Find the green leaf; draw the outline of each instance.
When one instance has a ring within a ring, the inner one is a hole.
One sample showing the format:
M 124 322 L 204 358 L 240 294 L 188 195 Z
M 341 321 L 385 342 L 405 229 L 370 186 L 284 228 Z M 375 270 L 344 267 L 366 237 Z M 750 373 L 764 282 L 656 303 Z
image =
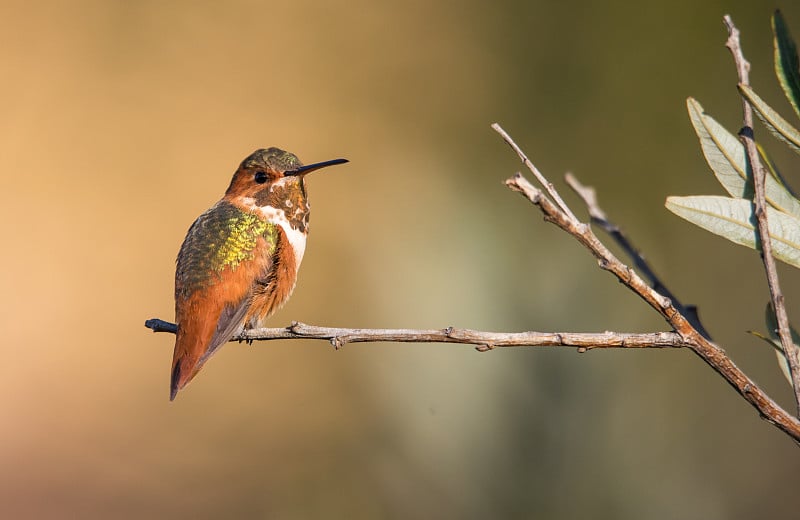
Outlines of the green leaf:
M 665 205 L 670 211 L 700 227 L 736 243 L 756 250 L 756 235 L 752 203 L 747 200 L 716 196 L 692 196 L 688 197 L 668 197 Z M 768 207 L 767 212 L 770 235 L 775 258 L 796 267 L 800 267 L 800 219 L 796 217 Z
M 750 102 L 755 110 L 757 115 L 762 122 L 776 137 L 789 145 L 795 152 L 800 153 L 800 132 L 796 129 L 766 103 L 748 86 L 740 84 L 738 87 L 743 96 Z
M 793 386 L 793 383 L 789 366 L 788 361 L 784 353 L 780 338 L 777 332 L 778 328 L 777 318 L 771 303 L 766 304 L 765 318 L 769 339 L 759 336 L 773 344 L 776 350 L 776 354 L 779 365 L 783 373 L 789 384 Z M 790 331 L 794 348 L 799 350 L 798 344 L 800 344 L 800 336 L 794 328 L 790 326 Z
M 744 146 L 737 136 L 732 134 L 710 116 L 705 113 L 703 108 L 694 98 L 687 98 L 687 106 L 690 119 L 700 140 L 701 147 L 707 162 L 722 186 L 732 197 L 749 199 L 753 197 L 751 177 L 747 165 Z M 800 202 L 781 183 L 772 177 L 767 177 L 765 187 L 767 202 L 777 209 L 800 217 Z M 772 171 L 770 161 L 767 166 Z
M 752 196 L 752 188 L 747 189 L 747 180 L 748 176 L 745 159 L 745 149 L 739 138 L 729 132 L 719 123 L 705 113 L 703 108 L 695 99 L 690 97 L 687 101 L 687 106 L 691 122 L 700 141 L 702 151 L 707 162 L 722 186 L 732 197 L 747 198 Z
M 794 192 L 788 184 L 775 163 L 767 153 L 765 149 L 758 143 L 756 143 L 760 158 L 763 165 L 765 166 L 772 177 L 778 184 L 786 190 L 791 197 L 795 199 L 797 198 Z M 800 216 L 796 212 L 794 216 Z M 782 211 L 786 211 L 785 207 Z
M 774 350 L 777 358 L 778 364 L 784 376 L 792 387 L 793 385 L 788 362 L 783 353 L 780 341 L 764 335 L 756 331 L 746 331 L 750 334 L 762 340 L 771 346 Z M 794 346 L 797 347 L 797 342 Z
M 774 36 L 774 58 L 776 75 L 788 99 L 798 116 L 800 116 L 800 63 L 795 43 L 790 34 L 788 28 L 780 11 L 776 10 L 772 18 L 772 25 Z

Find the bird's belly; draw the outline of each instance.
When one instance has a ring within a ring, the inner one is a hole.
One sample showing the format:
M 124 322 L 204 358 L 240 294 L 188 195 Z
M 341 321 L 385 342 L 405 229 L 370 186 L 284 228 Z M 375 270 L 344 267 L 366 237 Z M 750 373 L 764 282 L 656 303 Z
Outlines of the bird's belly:
M 264 321 L 281 307 L 290 297 L 296 284 L 298 270 L 305 248 L 305 235 L 287 226 L 281 225 L 281 231 L 277 246 L 270 260 L 271 266 L 266 278 L 260 281 L 254 291 L 244 326 L 249 329 L 261 327 Z

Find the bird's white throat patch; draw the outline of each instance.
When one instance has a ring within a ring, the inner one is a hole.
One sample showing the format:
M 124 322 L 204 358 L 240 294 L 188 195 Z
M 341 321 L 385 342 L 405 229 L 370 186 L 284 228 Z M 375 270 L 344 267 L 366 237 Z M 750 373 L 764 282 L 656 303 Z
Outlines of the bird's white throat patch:
M 285 233 L 295 253 L 296 265 L 298 268 L 303 258 L 306 244 L 306 234 L 295 228 L 291 225 L 284 209 L 278 208 L 271 206 L 261 206 L 257 205 L 255 199 L 247 197 L 241 200 L 242 204 L 248 209 L 263 216 L 267 221 L 281 226 Z

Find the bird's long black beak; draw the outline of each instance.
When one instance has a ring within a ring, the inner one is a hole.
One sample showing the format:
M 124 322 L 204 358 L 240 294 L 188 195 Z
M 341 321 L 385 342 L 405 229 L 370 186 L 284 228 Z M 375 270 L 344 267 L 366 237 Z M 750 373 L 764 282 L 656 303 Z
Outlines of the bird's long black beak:
M 345 163 L 350 162 L 346 159 L 340 159 L 329 160 L 299 167 L 295 169 L 284 172 L 284 176 L 295 176 L 304 175 L 313 171 L 326 167 Z

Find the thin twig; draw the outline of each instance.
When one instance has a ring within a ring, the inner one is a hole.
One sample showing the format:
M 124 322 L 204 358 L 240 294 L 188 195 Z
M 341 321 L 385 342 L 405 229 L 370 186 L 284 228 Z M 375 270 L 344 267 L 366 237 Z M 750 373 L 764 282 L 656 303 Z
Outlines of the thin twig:
M 673 305 L 678 309 L 703 336 L 710 340 L 712 339 L 700 320 L 696 305 L 684 305 L 679 300 L 665 285 L 650 266 L 644 256 L 633 244 L 620 227 L 608 219 L 607 215 L 598 203 L 596 192 L 593 187 L 582 185 L 574 175 L 568 172 L 565 176 L 565 180 L 572 190 L 584 201 L 592 222 L 608 233 L 631 259 L 636 269 L 641 272 L 643 276 L 649 280 L 652 288 L 672 301 Z
M 754 178 L 754 211 L 757 222 L 758 237 L 761 247 L 761 255 L 764 265 L 773 306 L 777 319 L 779 335 L 784 354 L 788 361 L 794 391 L 798 417 L 800 417 L 800 361 L 792 339 L 784 298 L 780 287 L 775 260 L 772 254 L 772 245 L 769 233 L 765 187 L 766 172 L 761 162 L 754 136 L 753 123 L 753 110 L 747 99 L 742 95 L 744 125 L 739 134 L 746 150 L 747 158 Z M 740 43 L 740 35 L 730 16 L 726 15 L 723 20 L 729 34 L 726 44 L 732 55 L 736 66 L 740 85 L 749 86 L 749 62 L 744 58 Z
M 267 328 L 248 330 L 234 337 L 230 341 L 259 341 L 297 339 L 327 340 L 337 349 L 349 343 L 372 342 L 447 343 L 453 343 L 475 345 L 478 351 L 486 351 L 503 347 L 573 347 L 582 352 L 602 348 L 681 348 L 687 346 L 679 334 L 672 332 L 640 333 L 617 333 L 613 332 L 595 333 L 521 332 L 515 333 L 479 331 L 449 327 L 442 329 L 419 330 L 413 329 L 359 329 L 323 327 L 294 322 L 290 326 L 283 328 Z M 158 319 L 152 319 L 145 322 L 145 326 L 156 332 L 176 333 L 177 325 Z
M 577 222 L 578 220 L 560 196 L 553 186 L 535 166 L 522 151 L 499 124 L 495 123 L 490 126 L 503 137 L 506 142 L 517 154 L 524 164 L 534 175 L 538 181 L 556 203 L 560 209 L 572 219 Z
M 733 363 L 724 350 L 701 335 L 691 324 L 686 317 L 675 308 L 671 301 L 650 287 L 635 271 L 618 260 L 596 237 L 589 226 L 578 222 L 574 218 L 562 211 L 519 173 L 507 180 L 506 184 L 513 190 L 519 192 L 540 209 L 547 220 L 571 235 L 588 249 L 596 257 L 601 268 L 614 274 L 618 280 L 637 294 L 661 314 L 664 318 L 683 339 L 691 350 L 701 357 L 707 364 L 719 374 L 748 402 L 757 409 L 763 418 L 789 435 L 796 441 L 800 443 L 800 421 L 784 410 L 776 403 L 751 379 Z M 511 139 L 507 134 L 501 133 L 505 140 Z
M 631 289 L 652 307 L 665 317 L 678 333 L 685 337 L 698 333 L 683 317 L 674 306 L 671 300 L 652 289 L 634 270 L 623 263 L 598 239 L 589 226 L 571 218 L 565 213 L 561 211 L 521 174 L 517 173 L 514 177 L 508 179 L 505 184 L 513 190 L 521 193 L 531 202 L 539 207 L 546 219 L 571 235 L 588 249 L 596 257 L 601 268 L 614 274 L 620 281 Z

